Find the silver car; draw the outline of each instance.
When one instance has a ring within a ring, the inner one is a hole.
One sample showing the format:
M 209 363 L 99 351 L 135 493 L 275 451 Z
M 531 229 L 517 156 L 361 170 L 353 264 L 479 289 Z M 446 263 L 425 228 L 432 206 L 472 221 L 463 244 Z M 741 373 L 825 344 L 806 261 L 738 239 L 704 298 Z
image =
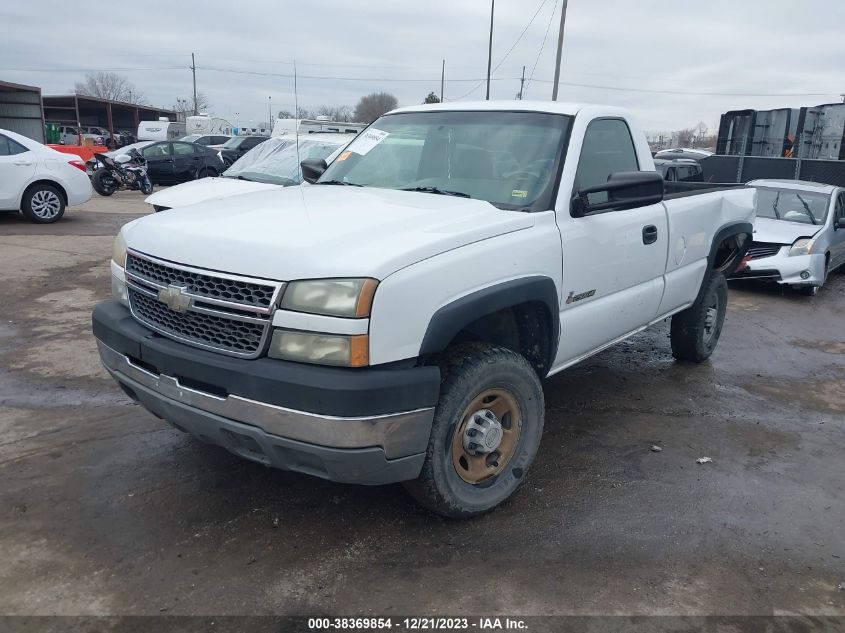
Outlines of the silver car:
M 783 180 L 756 180 L 747 184 L 758 189 L 756 217 L 753 242 L 744 260 L 746 265 L 735 274 L 734 278 L 761 279 L 794 286 L 807 295 L 815 295 L 825 282 L 829 272 L 845 264 L 845 188 L 810 182 Z

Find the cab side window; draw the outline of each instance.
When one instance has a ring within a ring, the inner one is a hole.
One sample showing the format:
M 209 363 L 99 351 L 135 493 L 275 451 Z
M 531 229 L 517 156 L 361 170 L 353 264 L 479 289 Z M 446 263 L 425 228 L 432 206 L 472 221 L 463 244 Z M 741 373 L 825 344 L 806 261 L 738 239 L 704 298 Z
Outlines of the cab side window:
M 838 197 L 836 206 L 835 211 L 835 218 L 841 219 L 845 219 L 845 193 L 841 193 Z
M 575 191 L 606 183 L 611 173 L 630 171 L 640 171 L 631 133 L 626 123 L 619 119 L 599 119 L 591 122 L 587 128 L 575 177 Z M 590 203 L 599 203 L 607 201 L 607 193 L 590 195 Z

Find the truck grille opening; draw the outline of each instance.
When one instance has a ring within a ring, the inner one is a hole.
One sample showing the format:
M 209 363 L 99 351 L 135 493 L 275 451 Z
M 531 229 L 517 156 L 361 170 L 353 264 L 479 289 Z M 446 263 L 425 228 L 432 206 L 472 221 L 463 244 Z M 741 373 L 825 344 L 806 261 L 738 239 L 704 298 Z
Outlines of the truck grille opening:
M 263 324 L 246 322 L 235 319 L 211 315 L 193 311 L 177 312 L 170 309 L 156 298 L 129 286 L 128 290 L 131 309 L 136 318 L 141 322 L 163 333 L 196 345 L 243 356 L 257 356 L 262 350 L 265 337 L 269 329 L 269 321 Z
M 126 262 L 126 272 L 163 286 L 172 285 L 183 285 L 189 293 L 199 296 L 258 308 L 271 309 L 277 285 L 254 283 L 186 270 L 143 258 L 129 252 Z
M 745 255 L 751 259 L 758 259 L 772 256 L 778 253 L 783 246 L 782 244 L 762 242 L 753 242 Z

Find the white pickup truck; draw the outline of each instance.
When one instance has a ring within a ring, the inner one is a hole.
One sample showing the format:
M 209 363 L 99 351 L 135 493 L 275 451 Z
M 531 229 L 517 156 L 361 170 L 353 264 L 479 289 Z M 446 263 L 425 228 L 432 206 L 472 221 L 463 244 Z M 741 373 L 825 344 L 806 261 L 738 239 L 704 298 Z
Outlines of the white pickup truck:
M 544 422 L 542 379 L 671 316 L 671 347 L 677 359 L 701 362 L 714 351 L 723 324 L 727 298 L 725 276 L 736 270 L 751 240 L 756 190 L 704 191 L 667 199 L 644 137 L 626 112 L 608 107 L 553 103 L 482 102 L 402 108 L 379 118 L 331 163 L 303 160 L 303 175 L 312 184 L 204 202 L 131 222 L 117 236 L 111 266 L 114 299 L 96 306 L 92 324 L 104 365 L 129 396 L 176 427 L 256 462 L 343 482 L 378 484 L 401 482 L 420 503 L 444 516 L 465 517 L 485 512 L 508 498 L 524 479 L 538 448 Z

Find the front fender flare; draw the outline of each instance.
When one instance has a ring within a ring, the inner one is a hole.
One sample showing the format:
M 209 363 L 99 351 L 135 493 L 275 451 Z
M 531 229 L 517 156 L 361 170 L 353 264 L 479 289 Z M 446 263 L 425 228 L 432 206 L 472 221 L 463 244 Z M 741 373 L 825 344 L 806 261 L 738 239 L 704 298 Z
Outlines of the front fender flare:
M 507 308 L 529 302 L 540 302 L 547 308 L 550 327 L 548 368 L 552 365 L 557 353 L 560 329 L 559 300 L 557 288 L 551 278 L 539 275 L 510 280 L 477 290 L 439 308 L 432 317 L 426 330 L 420 349 L 420 356 L 442 352 L 462 329 L 481 318 Z

